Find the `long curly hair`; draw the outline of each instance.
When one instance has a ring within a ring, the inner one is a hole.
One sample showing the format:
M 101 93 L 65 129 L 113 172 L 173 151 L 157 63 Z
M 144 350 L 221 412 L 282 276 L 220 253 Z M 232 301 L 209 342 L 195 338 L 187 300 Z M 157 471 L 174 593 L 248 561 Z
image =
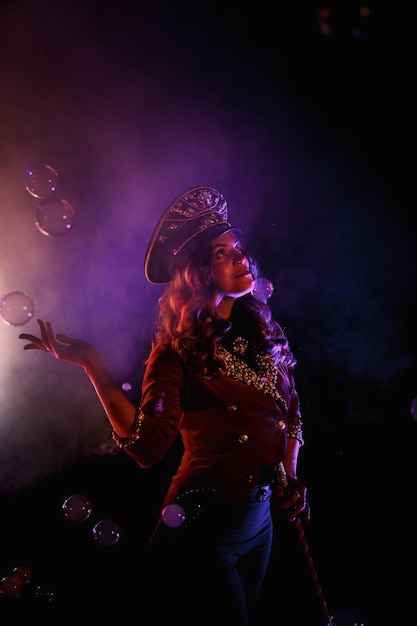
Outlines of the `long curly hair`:
M 171 280 L 158 301 L 159 311 L 155 327 L 155 343 L 169 344 L 179 355 L 181 359 L 192 371 L 207 375 L 215 375 L 221 368 L 221 363 L 216 355 L 216 345 L 229 330 L 235 322 L 219 318 L 216 312 L 218 304 L 224 294 L 213 278 L 210 270 L 211 252 L 210 239 L 201 235 L 174 260 Z M 288 364 L 295 363 L 281 327 L 273 318 L 271 308 L 250 293 L 235 300 L 232 317 L 244 331 L 245 336 L 259 349 L 274 357 L 276 361 L 283 362 L 284 357 Z M 249 267 L 255 280 L 259 275 L 259 268 L 257 262 L 247 251 L 243 251 L 249 262 Z

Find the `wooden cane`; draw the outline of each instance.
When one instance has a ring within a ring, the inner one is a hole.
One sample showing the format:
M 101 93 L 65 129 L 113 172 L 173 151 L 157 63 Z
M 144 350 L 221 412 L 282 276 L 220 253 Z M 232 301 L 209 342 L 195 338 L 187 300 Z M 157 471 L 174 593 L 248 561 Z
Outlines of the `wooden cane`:
M 328 610 L 327 606 L 321 586 L 319 582 L 318 575 L 312 558 L 311 553 L 304 531 L 301 520 L 297 516 L 293 523 L 295 527 L 307 562 L 308 568 L 311 574 L 314 587 L 323 613 L 326 620 L 326 626 L 334 626 L 333 619 Z M 289 485 L 285 470 L 283 463 L 279 463 L 276 467 L 277 476 L 280 483 L 284 490 L 288 488 Z

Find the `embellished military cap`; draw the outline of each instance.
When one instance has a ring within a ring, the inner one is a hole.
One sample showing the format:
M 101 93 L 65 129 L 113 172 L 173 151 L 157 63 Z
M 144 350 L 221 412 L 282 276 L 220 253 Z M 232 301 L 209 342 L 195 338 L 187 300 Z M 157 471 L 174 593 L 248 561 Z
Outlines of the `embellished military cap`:
M 193 187 L 179 195 L 167 208 L 156 225 L 147 249 L 144 266 L 145 276 L 150 283 L 159 284 L 170 282 L 173 262 L 178 254 L 187 250 L 186 245 L 203 232 L 210 230 L 213 239 L 230 230 L 235 230 L 227 220 L 227 203 L 223 195 L 215 189 L 210 187 Z

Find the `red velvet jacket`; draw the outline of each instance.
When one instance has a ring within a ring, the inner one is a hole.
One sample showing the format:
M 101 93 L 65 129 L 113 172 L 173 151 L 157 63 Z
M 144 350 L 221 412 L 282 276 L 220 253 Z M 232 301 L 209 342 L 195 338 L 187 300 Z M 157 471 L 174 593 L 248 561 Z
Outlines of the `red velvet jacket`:
M 174 442 L 179 430 L 183 441 L 184 453 L 164 500 L 163 506 L 173 501 L 178 494 L 197 489 L 214 489 L 220 497 L 237 504 L 242 503 L 260 479 L 262 466 L 273 466 L 284 458 L 287 435 L 302 427 L 298 398 L 293 379 L 293 366 L 279 366 L 277 387 L 287 406 L 283 408 L 270 395 L 232 377 L 221 373 L 210 378 L 188 374 L 175 351 L 168 346 L 156 345 L 152 350 L 148 360 L 143 380 L 141 406 L 144 413 L 139 440 L 127 448 L 127 453 L 142 467 L 151 467 L 159 461 Z

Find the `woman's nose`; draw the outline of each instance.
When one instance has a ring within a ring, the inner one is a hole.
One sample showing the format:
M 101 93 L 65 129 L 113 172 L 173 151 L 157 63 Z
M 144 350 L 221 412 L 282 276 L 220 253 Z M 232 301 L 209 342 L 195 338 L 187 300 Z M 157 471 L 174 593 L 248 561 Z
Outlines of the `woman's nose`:
M 246 258 L 241 252 L 237 251 L 236 250 L 236 254 L 234 262 L 236 264 L 243 264 Z

